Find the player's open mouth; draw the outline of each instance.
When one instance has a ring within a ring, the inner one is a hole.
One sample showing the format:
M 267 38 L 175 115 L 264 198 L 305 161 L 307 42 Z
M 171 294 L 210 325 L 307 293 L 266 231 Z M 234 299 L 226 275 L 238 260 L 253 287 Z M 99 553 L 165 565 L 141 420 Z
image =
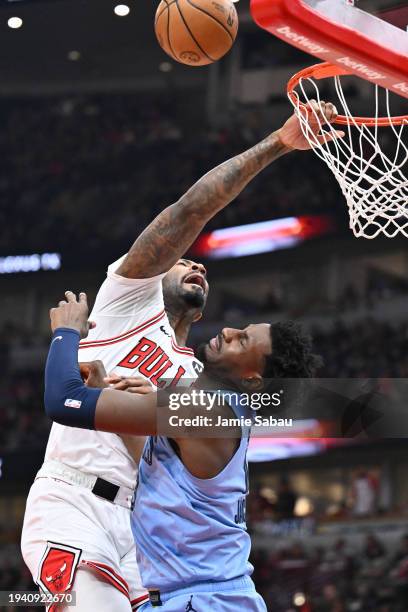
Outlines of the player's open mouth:
M 193 273 L 184 278 L 184 283 L 186 284 L 197 285 L 205 292 L 206 287 L 205 286 L 205 281 L 202 275 L 195 273 Z
M 209 341 L 210 348 L 215 352 L 219 352 L 221 348 L 222 342 L 222 336 L 221 334 L 217 334 L 217 336 Z

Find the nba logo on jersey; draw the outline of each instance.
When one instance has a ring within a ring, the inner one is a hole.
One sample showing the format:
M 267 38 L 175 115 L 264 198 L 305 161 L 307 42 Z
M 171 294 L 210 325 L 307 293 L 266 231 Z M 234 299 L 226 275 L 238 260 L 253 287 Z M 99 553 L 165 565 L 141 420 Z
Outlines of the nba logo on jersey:
M 82 404 L 82 402 L 78 400 L 68 399 L 66 399 L 64 403 L 64 406 L 76 409 L 80 409 Z

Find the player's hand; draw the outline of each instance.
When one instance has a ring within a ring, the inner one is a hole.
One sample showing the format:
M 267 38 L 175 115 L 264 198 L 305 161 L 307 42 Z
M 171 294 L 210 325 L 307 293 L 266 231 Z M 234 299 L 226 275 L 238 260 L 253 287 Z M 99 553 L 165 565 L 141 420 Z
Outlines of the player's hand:
M 104 382 L 108 385 L 117 390 L 127 391 L 127 392 L 144 395 L 145 394 L 152 393 L 153 389 L 150 383 L 145 379 L 141 377 L 126 377 L 120 376 L 114 373 L 109 374 L 111 375 L 105 377 Z
M 79 363 L 79 365 L 81 376 L 84 382 L 88 387 L 97 388 L 105 388 L 109 386 L 105 381 L 106 376 L 107 376 L 105 368 L 101 360 L 95 360 L 97 361 Z
M 66 300 L 61 300 L 56 308 L 52 308 L 50 312 L 51 328 L 53 332 L 58 328 L 63 327 L 73 329 L 79 332 L 81 338 L 85 338 L 88 334 L 89 330 L 95 327 L 95 323 L 88 321 L 88 315 L 89 313 L 86 293 L 79 293 L 79 301 L 74 293 L 66 290 L 65 294 Z
M 335 139 L 343 138 L 345 134 L 343 131 L 333 130 L 322 134 L 321 127 L 334 122 L 338 115 L 337 109 L 332 103 L 321 101 L 320 104 L 315 100 L 311 100 L 304 108 L 303 112 L 308 114 L 308 122 L 310 127 L 319 143 L 329 142 Z M 291 149 L 302 150 L 308 150 L 312 148 L 308 140 L 303 134 L 300 122 L 296 114 L 293 114 L 278 132 L 282 144 Z

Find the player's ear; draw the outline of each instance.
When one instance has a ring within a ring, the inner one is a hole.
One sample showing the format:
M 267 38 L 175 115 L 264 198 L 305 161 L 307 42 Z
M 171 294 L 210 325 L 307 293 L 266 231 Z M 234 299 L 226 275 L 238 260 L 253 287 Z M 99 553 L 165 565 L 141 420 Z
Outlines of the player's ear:
M 200 319 L 201 321 L 202 316 L 203 316 L 201 312 L 197 312 L 194 316 L 193 321 L 193 323 L 198 322 Z
M 263 384 L 263 379 L 261 375 L 257 373 L 255 373 L 252 375 L 241 379 L 241 387 L 245 390 L 249 392 L 254 392 L 259 391 L 263 388 L 264 382 Z

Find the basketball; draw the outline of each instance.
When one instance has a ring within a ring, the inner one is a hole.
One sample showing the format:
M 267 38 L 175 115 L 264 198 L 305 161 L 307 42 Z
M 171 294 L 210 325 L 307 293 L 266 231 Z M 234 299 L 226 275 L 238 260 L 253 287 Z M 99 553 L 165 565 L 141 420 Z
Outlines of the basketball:
M 236 9 L 231 0 L 161 0 L 157 10 L 155 20 L 155 32 L 160 45 L 167 54 L 178 62 L 192 66 L 201 66 L 210 64 L 220 59 L 230 50 L 236 38 L 238 27 L 238 17 Z

